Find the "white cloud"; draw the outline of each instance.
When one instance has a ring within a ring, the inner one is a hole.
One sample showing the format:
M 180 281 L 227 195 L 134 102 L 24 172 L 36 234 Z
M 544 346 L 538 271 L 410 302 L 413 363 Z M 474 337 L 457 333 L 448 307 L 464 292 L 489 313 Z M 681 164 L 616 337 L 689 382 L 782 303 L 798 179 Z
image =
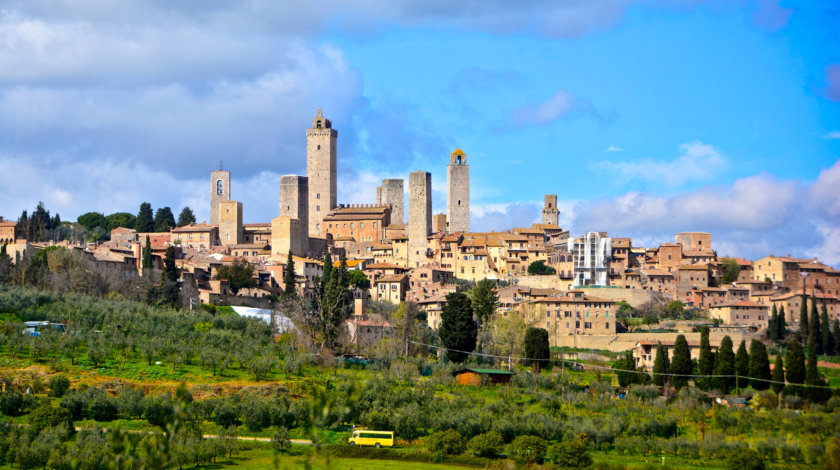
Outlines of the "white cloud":
M 612 145 L 610 145 L 610 146 L 602 151 L 603 152 L 620 152 L 624 150 L 623 148 Z
M 560 90 L 547 100 L 534 106 L 528 106 L 517 109 L 514 113 L 514 121 L 518 124 L 546 124 L 561 118 L 569 116 L 573 111 L 577 109 L 579 101 L 573 94 Z
M 827 133 L 823 138 L 831 140 L 836 139 L 840 139 L 840 131 L 832 131 Z
M 710 179 L 727 167 L 727 160 L 717 149 L 712 146 L 699 141 L 694 141 L 680 145 L 680 155 L 674 159 L 669 161 L 664 160 L 644 159 L 626 162 L 612 161 L 598 161 L 595 166 L 614 174 L 621 181 L 637 180 L 658 182 L 673 186 L 678 186 L 691 181 L 702 181 Z

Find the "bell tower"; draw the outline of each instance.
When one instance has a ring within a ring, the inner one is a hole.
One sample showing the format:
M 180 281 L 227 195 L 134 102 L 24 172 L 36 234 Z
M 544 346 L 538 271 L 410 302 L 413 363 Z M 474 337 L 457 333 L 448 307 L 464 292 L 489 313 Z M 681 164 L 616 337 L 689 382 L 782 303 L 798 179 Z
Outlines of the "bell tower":
M 221 169 L 211 172 L 211 177 L 210 200 L 211 204 L 210 213 L 210 220 L 212 225 L 219 225 L 219 204 L 224 201 L 228 201 L 231 199 L 230 176 L 230 172 Z
M 324 118 L 320 106 L 312 122 L 312 127 L 306 130 L 307 144 L 308 209 L 308 231 L 311 236 L 319 237 L 324 235 L 323 219 L 329 212 L 337 206 L 337 159 L 336 155 L 337 131 L 331 128 L 331 120 Z

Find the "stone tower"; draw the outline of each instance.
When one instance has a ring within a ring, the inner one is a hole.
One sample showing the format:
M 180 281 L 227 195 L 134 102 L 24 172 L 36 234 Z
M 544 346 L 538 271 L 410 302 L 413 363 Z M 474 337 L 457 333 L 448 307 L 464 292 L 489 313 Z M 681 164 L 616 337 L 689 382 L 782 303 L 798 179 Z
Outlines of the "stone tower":
M 324 232 L 322 224 L 323 219 L 331 210 L 337 206 L 337 162 L 336 155 L 337 131 L 331 128 L 331 121 L 323 117 L 321 110 L 319 107 L 317 113 L 312 123 L 312 127 L 306 130 L 307 146 L 308 208 L 308 233 L 313 236 L 323 236 Z
M 382 181 L 382 186 L 377 187 L 377 206 L 386 206 L 390 204 L 392 209 L 391 216 L 391 224 L 405 224 L 404 209 L 404 180 L 400 179 L 386 179 Z
M 280 180 L 279 205 L 279 215 L 295 218 L 300 220 L 303 226 L 308 228 L 309 213 L 308 206 L 309 202 L 308 189 L 308 179 L 306 176 L 294 175 L 281 175 Z
M 544 195 L 544 208 L 542 211 L 542 223 L 545 224 L 558 225 L 559 219 L 559 211 L 557 207 L 557 195 Z
M 441 213 L 433 215 L 433 233 L 446 232 L 446 214 Z
M 231 199 L 230 176 L 230 171 L 220 170 L 211 172 L 211 195 L 210 200 L 211 204 L 210 211 L 211 215 L 210 216 L 211 224 L 216 225 L 219 223 L 219 203 L 223 201 L 227 201 Z
M 447 214 L 448 232 L 469 232 L 470 228 L 470 199 L 469 167 L 467 164 L 465 153 L 460 149 L 456 149 L 450 156 L 450 163 L 447 167 Z
M 222 245 L 235 245 L 243 243 L 243 206 L 241 202 L 230 200 L 219 202 L 218 226 L 219 224 L 219 238 Z
M 406 234 L 408 238 L 408 262 L 409 268 L 414 268 L 425 264 L 427 243 L 427 236 L 431 233 L 432 225 L 432 186 L 431 173 L 417 170 L 409 175 L 409 216 Z

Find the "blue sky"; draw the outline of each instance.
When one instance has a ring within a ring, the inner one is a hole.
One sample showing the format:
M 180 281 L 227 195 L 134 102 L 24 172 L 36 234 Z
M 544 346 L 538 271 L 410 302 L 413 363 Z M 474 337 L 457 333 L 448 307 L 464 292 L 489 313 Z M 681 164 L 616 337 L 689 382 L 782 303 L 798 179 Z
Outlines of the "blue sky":
M 90 210 L 135 212 L 142 201 L 179 210 L 189 204 L 201 219 L 209 219 L 208 175 L 222 160 L 233 175 L 233 198 L 244 202 L 246 222 L 268 221 L 277 214 L 278 175 L 305 172 L 305 130 L 319 105 L 339 131 L 339 202 L 372 202 L 377 181 L 420 169 L 432 172 L 435 210 L 445 208 L 445 167 L 450 152 L 459 146 L 467 153 L 472 179 L 473 229 L 486 230 L 528 225 L 538 219 L 543 194 L 557 194 L 561 201 L 561 224 L 576 234 L 595 229 L 633 238 L 640 245 L 657 245 L 683 230 L 711 230 L 718 253 L 758 258 L 771 253 L 815 257 L 840 267 L 840 6 L 836 2 L 603 0 L 537 1 L 515 6 L 502 0 L 466 1 L 325 1 L 310 6 L 259 0 L 241 2 L 87 1 L 38 2 L 11 0 L 0 7 L 0 215 L 13 219 L 40 200 L 66 220 Z

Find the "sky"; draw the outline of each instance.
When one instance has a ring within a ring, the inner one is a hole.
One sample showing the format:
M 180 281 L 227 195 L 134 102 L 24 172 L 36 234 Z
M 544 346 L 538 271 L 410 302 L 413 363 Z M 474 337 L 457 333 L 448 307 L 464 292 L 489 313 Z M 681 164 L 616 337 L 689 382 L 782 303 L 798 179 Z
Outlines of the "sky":
M 502 230 L 538 222 L 544 194 L 558 194 L 561 225 L 577 235 L 594 230 L 632 239 L 638 247 L 672 241 L 678 231 L 710 231 L 718 254 L 756 259 L 770 254 L 815 257 L 840 268 L 840 4 L 833 1 L 721 0 L 579 0 L 512 2 L 501 0 L 383 0 L 295 2 L 264 0 L 216 1 L 4 0 L 0 5 L 0 215 L 13 220 L 40 201 L 67 221 L 89 211 L 136 213 L 142 201 L 175 211 L 191 206 L 200 221 L 209 219 L 209 172 L 222 166 L 232 174 L 232 198 L 243 202 L 245 222 L 267 222 L 278 214 L 279 175 L 306 173 L 305 132 L 319 106 L 338 131 L 339 203 L 373 203 L 378 182 L 420 170 L 432 172 L 434 212 L 445 212 L 446 169 L 451 151 L 462 148 L 470 166 L 473 231 Z

